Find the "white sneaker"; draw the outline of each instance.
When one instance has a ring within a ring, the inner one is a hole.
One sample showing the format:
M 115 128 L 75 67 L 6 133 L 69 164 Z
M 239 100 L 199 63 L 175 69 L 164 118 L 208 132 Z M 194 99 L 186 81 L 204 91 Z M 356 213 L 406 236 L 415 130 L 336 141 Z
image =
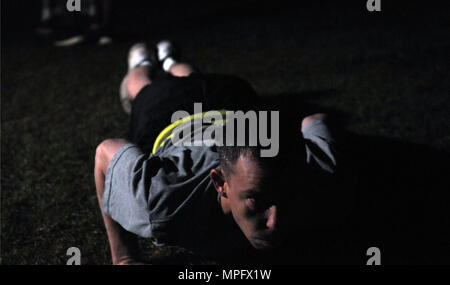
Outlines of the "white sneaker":
M 144 43 L 135 43 L 130 49 L 128 56 L 128 70 L 130 70 L 138 66 L 145 65 L 150 65 L 149 52 L 146 44 Z
M 164 71 L 168 72 L 169 71 L 171 66 L 177 62 L 175 59 L 177 57 L 176 52 L 176 50 L 171 42 L 167 40 L 163 40 L 156 44 L 157 54 L 158 60 Z
M 173 44 L 168 40 L 163 40 L 156 44 L 158 59 L 160 63 L 161 61 L 161 63 L 168 57 L 173 56 L 175 50 Z

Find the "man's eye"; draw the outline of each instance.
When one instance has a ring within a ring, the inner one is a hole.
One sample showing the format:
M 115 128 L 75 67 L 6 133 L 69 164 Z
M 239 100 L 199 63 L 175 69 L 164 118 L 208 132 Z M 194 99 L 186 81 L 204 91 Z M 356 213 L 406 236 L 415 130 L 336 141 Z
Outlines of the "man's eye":
M 256 202 L 254 198 L 246 198 L 246 204 L 248 208 L 252 210 L 256 210 Z

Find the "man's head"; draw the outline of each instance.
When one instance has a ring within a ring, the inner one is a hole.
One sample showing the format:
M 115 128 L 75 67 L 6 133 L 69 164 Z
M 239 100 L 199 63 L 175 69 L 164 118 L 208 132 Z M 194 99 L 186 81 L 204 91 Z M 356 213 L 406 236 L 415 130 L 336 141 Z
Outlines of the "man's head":
M 260 149 L 256 147 L 219 147 L 220 163 L 220 169 L 213 169 L 210 173 L 211 178 L 216 189 L 221 196 L 221 202 L 223 210 L 227 214 L 231 214 L 233 218 L 253 247 L 257 249 L 269 249 L 277 245 L 281 238 L 280 231 L 282 230 L 283 201 L 287 196 L 287 189 L 283 189 L 284 181 L 289 178 L 285 175 L 281 175 L 281 169 L 286 168 L 281 163 L 280 159 L 274 158 L 260 158 Z

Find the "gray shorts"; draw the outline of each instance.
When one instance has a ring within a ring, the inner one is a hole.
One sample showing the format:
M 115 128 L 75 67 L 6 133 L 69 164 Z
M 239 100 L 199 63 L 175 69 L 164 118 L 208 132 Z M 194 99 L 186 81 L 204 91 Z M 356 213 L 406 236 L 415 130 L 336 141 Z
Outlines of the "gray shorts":
M 103 211 L 125 229 L 140 236 L 147 238 L 151 237 L 151 224 L 149 216 L 149 196 L 151 181 L 151 175 L 148 174 L 151 164 L 153 155 L 145 155 L 135 144 L 126 144 L 119 149 L 109 164 L 105 179 L 105 188 L 102 203 Z M 334 149 L 334 141 L 328 128 L 322 120 L 316 120 L 307 125 L 302 133 L 305 141 L 307 163 L 316 165 L 328 172 L 334 172 L 336 161 Z
M 151 156 L 145 154 L 135 145 L 130 143 L 121 147 L 114 156 L 108 166 L 105 179 L 105 183 L 104 194 L 102 200 L 102 206 L 104 213 L 120 224 L 125 229 L 142 237 L 149 238 L 151 234 L 151 228 L 148 209 L 149 189 L 150 181 L 144 181 L 150 179 L 146 173 Z

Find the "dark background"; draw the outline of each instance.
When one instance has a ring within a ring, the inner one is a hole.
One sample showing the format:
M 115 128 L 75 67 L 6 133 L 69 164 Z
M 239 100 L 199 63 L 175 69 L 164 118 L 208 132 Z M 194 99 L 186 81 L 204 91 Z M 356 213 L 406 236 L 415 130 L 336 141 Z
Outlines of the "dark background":
M 142 240 L 144 250 L 152 263 L 187 263 L 248 262 L 284 264 L 365 264 L 367 247 L 376 246 L 382 251 L 382 264 L 448 264 L 450 255 L 449 186 L 449 141 L 450 80 L 449 76 L 450 24 L 448 8 L 439 3 L 382 0 L 382 13 L 368 13 L 365 1 L 310 1 L 296 4 L 273 1 L 165 1 L 157 4 L 146 1 L 114 1 L 113 45 L 99 47 L 93 43 L 67 48 L 53 48 L 51 40 L 38 37 L 33 33 L 39 18 L 38 1 L 2 1 L 1 50 L 1 145 L 1 263 L 6 264 L 66 264 L 66 249 L 75 245 L 82 250 L 82 264 L 109 264 L 110 260 L 107 239 L 96 200 L 93 173 L 95 147 L 105 138 L 126 136 L 128 117 L 122 112 L 118 98 L 118 88 L 126 70 L 126 58 L 129 47 L 136 41 L 156 42 L 167 37 L 181 46 L 182 60 L 193 63 L 202 71 L 237 75 L 248 80 L 259 94 L 267 96 L 284 96 L 292 100 L 291 108 L 301 114 L 327 111 L 344 130 L 342 140 L 347 159 L 345 179 L 323 190 L 317 185 L 316 202 L 304 207 L 313 209 L 308 219 L 309 225 L 292 234 L 284 247 L 275 252 L 264 254 L 253 253 L 225 260 L 200 257 L 175 247 L 154 248 L 148 241 Z M 343 227 L 329 229 L 330 221 L 341 212 L 351 212 L 350 217 Z

